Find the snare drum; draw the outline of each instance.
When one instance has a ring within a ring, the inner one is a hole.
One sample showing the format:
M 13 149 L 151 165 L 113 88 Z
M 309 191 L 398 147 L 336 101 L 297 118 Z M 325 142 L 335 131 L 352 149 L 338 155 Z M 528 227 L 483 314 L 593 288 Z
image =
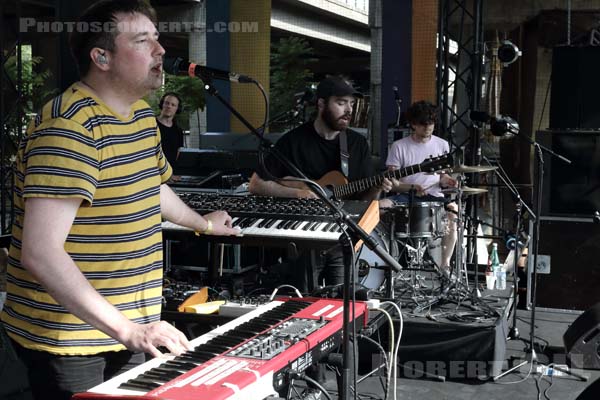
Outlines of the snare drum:
M 393 223 L 395 235 L 402 238 L 410 237 L 411 238 L 433 238 L 443 236 L 445 229 L 445 220 L 444 203 L 440 202 L 415 202 L 410 207 L 405 203 L 398 203 L 387 211 L 387 215 L 388 223 Z

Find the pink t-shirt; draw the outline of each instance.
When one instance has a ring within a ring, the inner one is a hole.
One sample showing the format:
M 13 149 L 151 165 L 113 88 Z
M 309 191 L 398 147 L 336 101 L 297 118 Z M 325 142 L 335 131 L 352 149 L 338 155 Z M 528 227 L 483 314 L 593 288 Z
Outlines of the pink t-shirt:
M 418 142 L 413 139 L 412 135 L 396 141 L 395 141 L 389 150 L 386 165 L 401 168 L 420 164 L 431 156 L 436 157 L 449 152 L 449 146 L 447 141 L 436 136 L 431 136 L 430 140 L 424 143 Z M 425 190 L 426 194 L 438 197 L 443 197 L 439 183 L 440 179 L 440 174 L 433 174 L 419 173 L 417 174 L 405 177 L 400 180 L 404 183 L 421 185 Z

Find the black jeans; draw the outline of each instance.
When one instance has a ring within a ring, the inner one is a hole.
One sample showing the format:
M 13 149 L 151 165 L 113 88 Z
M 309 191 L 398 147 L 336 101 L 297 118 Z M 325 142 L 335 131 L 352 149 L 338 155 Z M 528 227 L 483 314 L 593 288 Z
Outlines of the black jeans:
M 319 286 L 326 285 L 334 285 L 343 283 L 343 275 L 344 267 L 341 246 L 337 245 L 325 250 L 306 250 L 300 253 L 298 258 L 292 262 L 294 270 L 292 284 L 296 287 L 303 293 L 309 293 Z
M 86 391 L 91 388 L 144 362 L 146 356 L 142 353 L 133 353 L 127 350 L 115 352 L 106 352 L 91 356 L 62 356 L 40 351 L 29 350 L 12 341 L 14 347 L 20 359 L 24 362 L 28 369 L 28 375 L 34 399 L 39 400 L 45 399 L 69 400 L 73 394 Z

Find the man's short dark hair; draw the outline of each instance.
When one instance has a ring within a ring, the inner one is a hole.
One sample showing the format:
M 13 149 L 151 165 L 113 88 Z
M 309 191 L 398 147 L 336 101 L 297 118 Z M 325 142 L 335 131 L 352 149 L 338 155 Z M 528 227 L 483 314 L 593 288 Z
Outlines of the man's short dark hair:
M 328 76 L 318 84 L 315 95 L 315 103 L 321 98 L 327 103 L 332 96 L 353 96 L 361 99 L 364 95 L 354 88 L 350 80 L 342 76 Z
M 70 36 L 70 46 L 71 52 L 77 64 L 80 76 L 84 77 L 88 73 L 91 61 L 89 54 L 92 48 L 97 47 L 113 52 L 115 49 L 115 39 L 119 32 L 114 25 L 112 29 L 104 29 L 110 24 L 115 24 L 117 21 L 117 14 L 133 14 L 138 13 L 144 15 L 150 19 L 153 23 L 157 23 L 156 11 L 152 8 L 147 0 L 103 0 L 94 4 L 85 10 L 78 21 L 81 24 L 75 25 L 86 29 L 74 29 Z
M 439 116 L 439 111 L 437 107 L 433 104 L 427 101 L 419 101 L 414 103 L 407 109 L 406 114 L 406 120 L 412 125 L 428 125 L 437 123 Z

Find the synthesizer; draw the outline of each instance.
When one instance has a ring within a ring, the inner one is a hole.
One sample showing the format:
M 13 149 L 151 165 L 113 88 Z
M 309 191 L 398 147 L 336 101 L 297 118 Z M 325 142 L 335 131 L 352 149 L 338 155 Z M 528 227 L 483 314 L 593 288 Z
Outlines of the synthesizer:
M 320 199 L 310 199 L 282 198 L 262 196 L 226 195 L 220 193 L 182 192 L 178 196 L 190 207 L 201 214 L 205 214 L 217 210 L 225 210 L 233 217 L 233 226 L 240 227 L 243 240 L 239 237 L 227 237 L 223 242 L 252 244 L 252 238 L 256 244 L 266 244 L 264 238 L 279 240 L 267 242 L 275 246 L 288 243 L 292 241 L 299 244 L 328 246 L 338 241 L 342 233 L 342 227 L 335 221 L 330 208 Z M 368 208 L 370 202 L 362 201 L 336 201 L 336 206 L 345 210 L 353 219 L 358 220 Z M 164 231 L 168 235 L 173 235 L 179 232 L 191 232 L 190 229 L 166 221 L 161 224 Z
M 168 356 L 153 359 L 90 390 L 76 395 L 75 399 L 106 399 L 111 395 L 126 395 L 165 398 L 177 400 L 206 399 L 216 400 L 233 399 L 257 400 L 275 394 L 288 384 L 287 371 L 301 372 L 327 355 L 341 343 L 343 302 L 335 299 L 298 298 L 268 303 L 212 331 L 193 340 L 194 349 L 177 356 Z M 366 324 L 366 304 L 357 301 L 353 313 L 356 323 Z

